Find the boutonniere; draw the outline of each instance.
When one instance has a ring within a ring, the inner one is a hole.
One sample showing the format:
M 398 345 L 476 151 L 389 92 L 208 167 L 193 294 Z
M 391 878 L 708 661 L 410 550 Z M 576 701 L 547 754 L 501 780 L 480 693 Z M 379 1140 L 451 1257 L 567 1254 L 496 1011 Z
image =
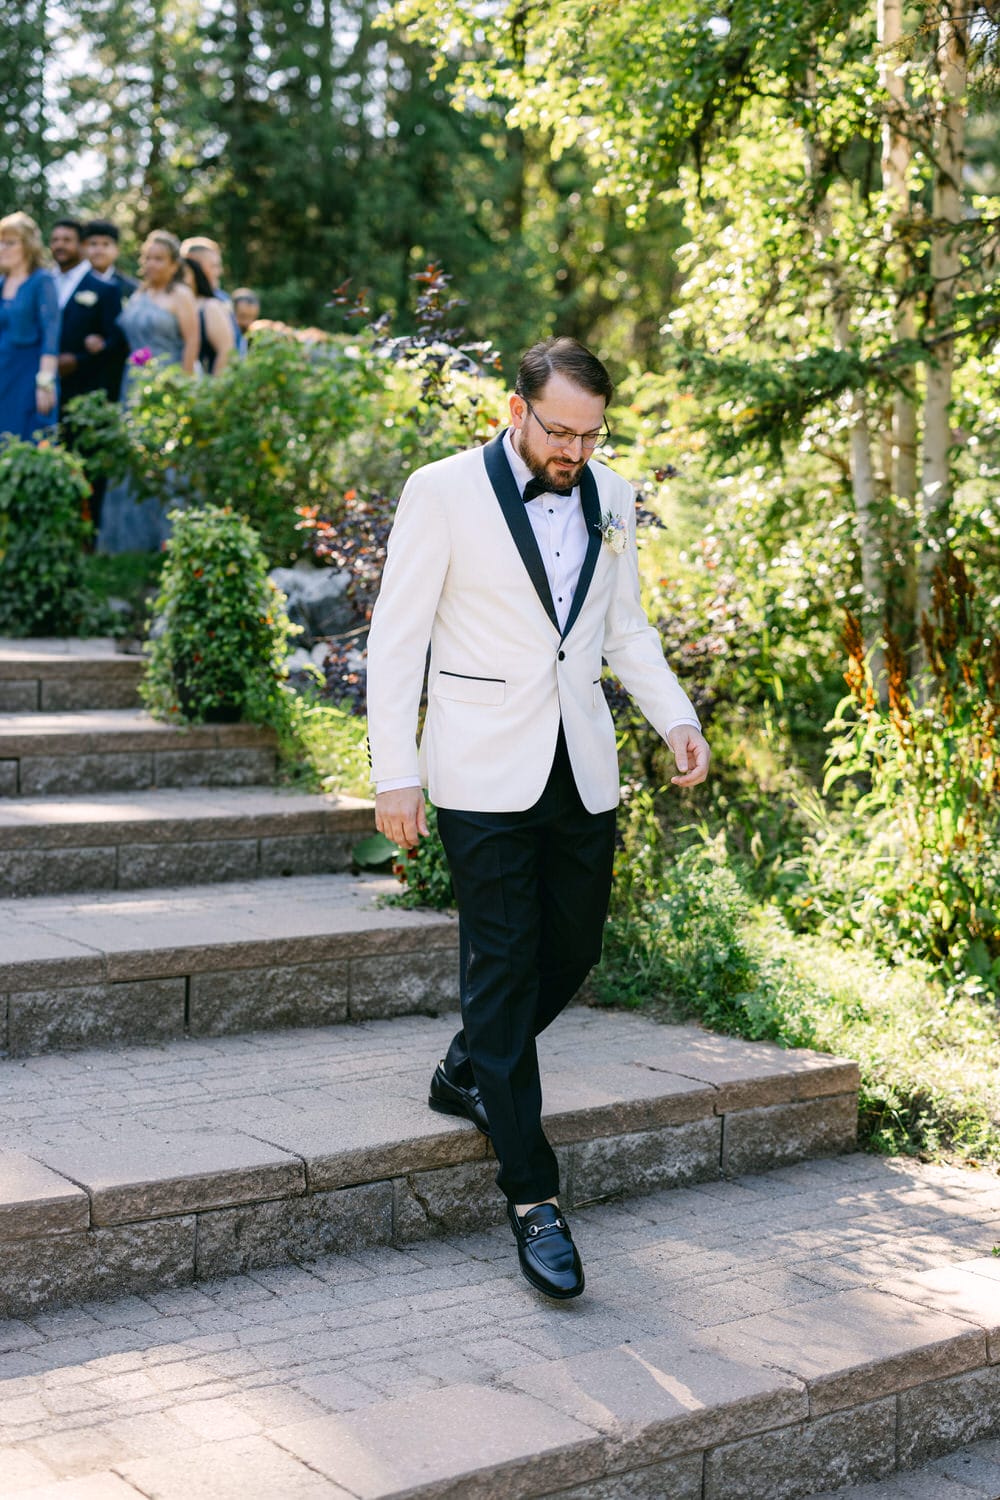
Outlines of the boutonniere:
M 74 300 L 80 304 L 87 307 L 94 306 L 98 300 L 98 294 L 92 290 L 84 289 L 75 294 Z
M 615 554 L 620 554 L 625 550 L 627 539 L 627 532 L 625 522 L 619 515 L 609 510 L 603 513 L 597 527 L 603 543 Z

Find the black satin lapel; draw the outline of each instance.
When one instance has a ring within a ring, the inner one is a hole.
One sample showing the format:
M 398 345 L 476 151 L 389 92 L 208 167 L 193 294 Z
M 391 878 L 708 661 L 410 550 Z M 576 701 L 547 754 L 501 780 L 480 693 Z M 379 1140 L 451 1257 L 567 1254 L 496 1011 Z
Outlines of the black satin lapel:
M 581 506 L 587 526 L 587 550 L 580 572 L 570 612 L 563 633 L 563 639 L 569 633 L 582 607 L 593 576 L 602 543 L 600 532 L 600 503 L 596 482 L 589 467 L 585 467 L 580 478 Z
M 542 604 L 557 631 L 559 627 L 544 566 L 532 528 L 503 447 L 503 432 L 484 447 L 483 453 L 486 470 L 517 549 Z

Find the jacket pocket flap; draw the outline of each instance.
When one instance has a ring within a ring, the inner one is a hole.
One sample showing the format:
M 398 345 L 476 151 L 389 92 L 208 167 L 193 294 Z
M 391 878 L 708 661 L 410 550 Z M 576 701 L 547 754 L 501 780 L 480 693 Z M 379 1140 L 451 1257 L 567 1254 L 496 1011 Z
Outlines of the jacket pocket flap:
M 463 702 L 485 705 L 499 706 L 504 702 L 505 692 L 505 680 L 445 672 L 441 672 L 435 680 L 432 691 L 435 697 Z

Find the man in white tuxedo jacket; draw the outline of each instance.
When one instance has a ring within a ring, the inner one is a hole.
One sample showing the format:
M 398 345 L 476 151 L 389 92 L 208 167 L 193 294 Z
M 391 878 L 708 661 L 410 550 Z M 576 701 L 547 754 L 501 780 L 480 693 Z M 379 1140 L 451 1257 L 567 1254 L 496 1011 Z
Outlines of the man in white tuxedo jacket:
M 640 603 L 633 488 L 591 455 L 603 436 L 613 388 L 604 364 L 572 338 L 554 338 L 534 346 L 523 356 L 510 406 L 510 426 L 489 444 L 418 469 L 408 480 L 398 506 L 368 643 L 368 719 L 378 828 L 405 848 L 428 832 L 422 786 L 428 787 L 452 873 L 459 911 L 462 1026 L 432 1078 L 429 1102 L 437 1110 L 467 1117 L 492 1140 L 522 1270 L 535 1287 L 552 1297 L 569 1298 L 584 1290 L 583 1267 L 558 1201 L 558 1165 L 541 1124 L 541 1093 L 535 1039 L 570 1000 L 599 956 L 610 888 L 619 784 L 614 725 L 600 685 L 604 660 L 675 754 L 677 786 L 695 785 L 708 775 L 709 752 L 690 702 L 670 668 Z M 430 649 L 425 724 L 418 749 L 417 726 L 428 644 Z

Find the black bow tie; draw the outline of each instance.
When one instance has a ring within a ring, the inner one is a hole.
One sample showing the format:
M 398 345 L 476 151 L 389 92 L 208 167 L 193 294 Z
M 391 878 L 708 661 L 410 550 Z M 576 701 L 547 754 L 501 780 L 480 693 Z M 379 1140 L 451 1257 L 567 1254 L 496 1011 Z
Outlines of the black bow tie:
M 546 480 L 535 478 L 531 478 L 526 485 L 522 497 L 524 504 L 542 495 L 552 494 L 564 497 L 570 496 L 573 491 L 573 486 L 566 488 L 559 488 Z

